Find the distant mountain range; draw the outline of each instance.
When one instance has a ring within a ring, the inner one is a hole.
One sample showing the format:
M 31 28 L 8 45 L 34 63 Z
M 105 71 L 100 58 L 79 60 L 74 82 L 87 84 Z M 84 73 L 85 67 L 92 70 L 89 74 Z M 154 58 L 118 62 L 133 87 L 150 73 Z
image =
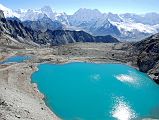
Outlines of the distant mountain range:
M 100 43 L 98 42 L 109 43 L 115 43 L 119 42 L 117 39 L 109 35 L 103 36 L 93 36 L 83 31 L 79 31 L 61 30 L 50 30 L 52 29 L 41 30 L 42 27 L 45 27 L 45 25 L 47 25 L 47 23 L 43 23 L 45 24 L 44 26 L 39 26 L 40 31 L 37 28 L 33 29 L 30 27 L 26 27 L 21 21 L 16 18 L 11 18 L 7 19 L 5 18 L 2 10 L 0 10 L 0 36 L 1 40 L 0 42 L 0 43 L 5 45 L 7 44 L 1 43 L 3 41 L 2 38 L 6 37 L 5 38 L 7 39 L 3 42 L 7 42 L 8 45 L 14 43 L 23 43 L 28 45 L 37 46 L 47 46 L 62 45 L 70 43 L 81 42 L 95 42 Z M 38 19 L 38 21 L 39 25 L 40 25 L 40 21 Z M 51 23 L 55 24 L 54 25 L 56 24 L 55 21 Z M 49 25 L 46 27 L 50 27 Z M 27 22 L 26 24 L 28 24 Z M 37 25 L 38 27 L 38 24 Z M 35 30 L 36 29 L 38 30 Z
M 15 17 L 19 19 L 23 22 L 24 26 L 30 27 L 31 29 L 36 30 L 46 31 L 47 29 L 54 30 L 73 30 L 77 31 L 81 30 L 89 33 L 93 35 L 103 36 L 107 35 L 111 35 L 117 38 L 122 41 L 123 40 L 124 41 L 139 40 L 156 33 L 159 32 L 159 14 L 157 13 L 149 13 L 141 15 L 134 14 L 130 13 L 123 14 L 103 13 L 96 9 L 95 10 L 87 9 L 80 9 L 72 15 L 68 15 L 65 13 L 58 13 L 54 10 L 48 6 L 46 6 L 40 9 L 36 10 L 29 9 L 27 10 L 23 10 L 21 9 L 14 11 L 0 4 L 0 9 L 4 11 L 4 13 L 5 17 L 9 18 L 13 18 Z

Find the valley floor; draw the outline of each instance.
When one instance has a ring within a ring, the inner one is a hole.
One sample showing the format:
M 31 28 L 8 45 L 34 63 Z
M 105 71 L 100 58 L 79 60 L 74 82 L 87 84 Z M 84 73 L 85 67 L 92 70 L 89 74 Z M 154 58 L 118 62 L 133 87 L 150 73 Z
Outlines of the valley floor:
M 136 61 L 136 57 L 131 55 L 131 52 L 127 50 L 130 46 L 130 44 L 124 43 L 113 44 L 111 43 L 75 43 L 77 44 L 72 44 L 49 48 L 24 48 L 26 49 L 21 48 L 6 46 L 0 46 L 0 61 L 5 60 L 8 56 L 19 55 L 32 56 L 32 59 L 22 63 L 14 63 L 6 65 L 0 65 L 0 103 L 0 119 L 5 120 L 53 120 L 60 119 L 54 114 L 53 114 L 43 101 L 44 97 L 38 90 L 36 84 L 31 84 L 31 74 L 37 70 L 37 65 L 41 63 L 57 63 L 78 62 L 78 61 L 83 62 L 111 63 L 121 63 L 129 65 L 137 68 Z

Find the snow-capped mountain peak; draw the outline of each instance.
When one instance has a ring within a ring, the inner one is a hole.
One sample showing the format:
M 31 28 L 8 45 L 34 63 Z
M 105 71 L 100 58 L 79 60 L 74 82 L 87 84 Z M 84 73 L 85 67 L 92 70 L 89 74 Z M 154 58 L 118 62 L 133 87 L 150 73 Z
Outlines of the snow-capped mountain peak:
M 79 10 L 72 15 L 70 20 L 72 21 L 70 22 L 75 22 L 76 24 L 80 24 L 82 22 L 89 22 L 97 20 L 97 19 L 102 17 L 102 13 L 96 9 L 93 10 L 84 8 L 80 8 Z
M 41 11 L 42 14 L 46 14 L 49 18 L 54 19 L 55 19 L 55 15 L 58 14 L 54 11 L 53 10 L 50 6 L 46 6 L 42 7 L 39 11 Z
M 122 22 L 123 20 L 118 14 L 114 14 L 110 12 L 107 14 L 107 17 L 110 22 L 111 21 L 118 22 Z
M 42 12 L 50 13 L 53 13 L 53 9 L 49 6 L 45 6 L 40 9 Z
M 45 15 L 53 21 L 57 20 L 58 21 L 63 23 L 64 24 L 69 24 L 69 22 L 67 18 L 68 16 L 67 17 L 66 13 L 58 13 L 53 9 L 49 6 L 45 6 L 39 9 L 31 9 L 25 10 L 21 9 L 14 11 L 19 15 L 18 17 L 20 20 L 25 21 L 29 20 L 30 21 L 36 21 L 43 18 L 44 16 L 45 18 Z

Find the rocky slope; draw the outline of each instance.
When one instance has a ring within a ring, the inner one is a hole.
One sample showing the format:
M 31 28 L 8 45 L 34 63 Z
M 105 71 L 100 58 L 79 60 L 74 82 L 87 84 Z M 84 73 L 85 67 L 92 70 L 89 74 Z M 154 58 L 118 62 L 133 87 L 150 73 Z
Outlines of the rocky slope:
M 39 44 L 45 44 L 49 43 L 51 45 L 62 45 L 70 43 L 81 42 L 93 42 L 100 43 L 98 42 L 107 43 L 115 43 L 120 42 L 117 39 L 109 35 L 105 36 L 93 36 L 83 31 L 76 31 L 62 30 L 58 30 L 54 31 L 50 30 L 46 30 L 48 31 L 39 34 L 38 37 L 40 39 L 35 40 L 34 42 L 38 43 Z
M 34 31 L 26 27 L 24 27 L 24 26 L 20 21 L 14 20 L 7 20 L 4 16 L 3 11 L 0 10 L 0 35 L 2 36 L 7 35 L 14 39 L 17 39 L 15 40 L 21 43 L 24 43 L 32 45 L 36 45 L 32 40 L 34 36 L 33 37 Z
M 156 82 L 159 83 L 159 33 L 157 34 L 156 34 L 152 36 L 141 41 L 134 44 L 135 48 L 134 48 L 136 53 L 134 54 L 137 54 L 137 64 L 140 70 L 140 71 L 149 73 Z

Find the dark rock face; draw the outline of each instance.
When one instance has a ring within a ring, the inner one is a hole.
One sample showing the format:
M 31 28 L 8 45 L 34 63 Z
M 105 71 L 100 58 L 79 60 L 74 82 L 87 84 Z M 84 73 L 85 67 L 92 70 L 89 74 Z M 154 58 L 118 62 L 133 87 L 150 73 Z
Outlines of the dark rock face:
M 135 51 L 138 52 L 137 64 L 140 70 L 140 71 L 144 72 L 148 72 L 148 73 L 153 75 L 154 77 L 155 75 L 154 79 L 158 84 L 159 82 L 159 33 L 157 34 L 156 34 L 144 40 L 134 44 L 135 48 Z
M 155 63 L 155 61 L 151 58 L 149 58 L 145 53 L 145 56 L 143 57 L 140 56 L 138 59 L 137 64 L 139 67 L 140 71 L 145 72 L 147 72 L 154 67 Z
M 138 62 L 137 62 L 141 71 L 146 72 L 153 68 L 155 64 L 159 61 L 159 34 L 155 34 L 157 35 L 154 35 L 142 41 L 135 44 L 136 48 L 137 51 L 138 49 L 139 54 L 138 58 Z
M 0 33 L 6 34 L 14 38 L 18 41 L 20 42 L 20 38 L 25 39 L 27 40 L 25 41 L 33 39 L 33 36 L 32 36 L 34 32 L 34 31 L 28 28 L 24 27 L 22 23 L 18 20 L 17 19 L 19 18 L 14 18 L 10 19 L 12 18 L 7 19 L 4 17 L 3 12 L 0 12 L 1 19 L 0 20 Z
M 4 16 L 4 15 L 2 10 L 0 10 L 0 19 L 5 17 Z
M 3 12 L 4 11 L 0 10 L 0 21 L 2 21 L 5 19 L 4 16 Z M 1 35 L 3 30 L 2 27 L 2 23 L 0 22 L 0 35 Z
M 33 31 L 32 30 L 25 27 L 24 27 L 22 23 L 15 20 L 14 21 L 10 20 L 6 20 L 5 18 L 1 20 L 2 22 L 2 26 L 0 26 L 2 29 L 4 31 L 9 35 L 14 38 L 17 38 L 18 41 L 18 37 L 24 38 L 27 39 L 32 39 L 33 38 L 32 35 Z

